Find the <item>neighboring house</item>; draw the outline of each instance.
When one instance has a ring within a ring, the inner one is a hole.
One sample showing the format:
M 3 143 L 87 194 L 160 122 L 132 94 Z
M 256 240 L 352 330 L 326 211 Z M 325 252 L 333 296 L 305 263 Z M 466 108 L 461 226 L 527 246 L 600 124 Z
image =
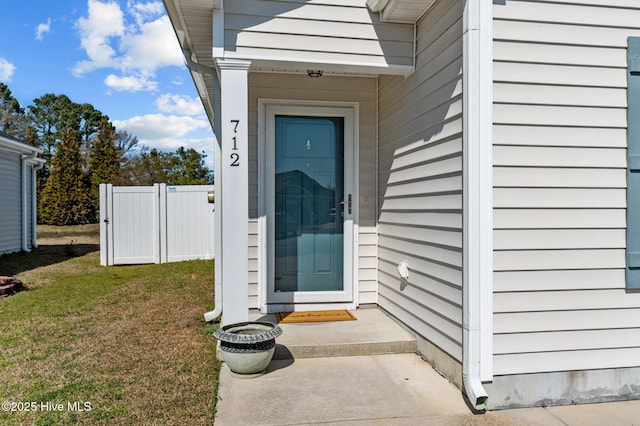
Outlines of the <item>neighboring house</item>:
M 37 246 L 36 235 L 36 171 L 42 167 L 43 161 L 37 157 L 42 151 L 37 148 L 23 143 L 12 137 L 0 132 L 0 254 L 14 252 L 23 250 L 28 251 Z
M 216 136 L 216 284 L 222 288 L 223 323 L 247 320 L 249 308 L 263 311 L 350 308 L 375 303 L 417 333 L 421 355 L 464 391 L 477 407 L 502 408 L 640 398 L 640 179 L 637 175 L 640 131 L 640 43 L 633 36 L 640 36 L 640 4 L 635 0 L 352 0 L 238 1 L 164 0 Z

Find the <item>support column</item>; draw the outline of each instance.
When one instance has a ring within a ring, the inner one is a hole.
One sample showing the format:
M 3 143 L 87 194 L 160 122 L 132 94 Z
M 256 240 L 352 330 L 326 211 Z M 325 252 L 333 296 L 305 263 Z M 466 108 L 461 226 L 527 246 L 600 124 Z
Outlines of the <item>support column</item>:
M 221 105 L 220 124 L 217 135 L 219 139 L 220 151 L 219 169 L 216 169 L 216 179 L 219 183 L 220 193 L 216 194 L 216 203 L 219 210 L 221 226 L 221 252 L 216 253 L 216 268 L 221 268 L 222 301 L 222 325 L 248 321 L 248 71 L 251 61 L 222 59 L 217 59 L 217 65 L 220 71 Z

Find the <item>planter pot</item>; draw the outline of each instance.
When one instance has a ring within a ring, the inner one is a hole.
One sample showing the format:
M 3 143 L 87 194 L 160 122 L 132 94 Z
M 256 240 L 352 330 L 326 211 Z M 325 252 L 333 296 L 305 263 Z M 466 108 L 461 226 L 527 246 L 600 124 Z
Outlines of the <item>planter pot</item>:
M 273 356 L 275 349 L 275 338 L 282 334 L 282 329 L 277 325 L 267 322 L 245 322 L 227 325 L 215 331 L 214 335 L 220 342 L 223 359 L 235 377 L 248 378 L 260 376 L 264 373 Z

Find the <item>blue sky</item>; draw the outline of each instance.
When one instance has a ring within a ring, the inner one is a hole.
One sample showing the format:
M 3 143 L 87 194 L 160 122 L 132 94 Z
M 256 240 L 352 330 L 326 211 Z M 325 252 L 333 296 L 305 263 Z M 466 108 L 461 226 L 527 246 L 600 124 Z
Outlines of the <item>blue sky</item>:
M 67 0 L 61 1 L 22 0 L 3 2 L 0 20 L 0 81 L 8 85 L 13 94 L 25 109 L 35 99 L 47 93 L 64 94 L 77 103 L 89 103 L 108 116 L 119 130 L 126 130 L 138 137 L 140 143 L 152 148 L 172 151 L 182 146 L 206 152 L 209 168 L 213 163 L 213 135 L 191 77 L 186 67 L 171 25 L 161 1 L 95 0 Z

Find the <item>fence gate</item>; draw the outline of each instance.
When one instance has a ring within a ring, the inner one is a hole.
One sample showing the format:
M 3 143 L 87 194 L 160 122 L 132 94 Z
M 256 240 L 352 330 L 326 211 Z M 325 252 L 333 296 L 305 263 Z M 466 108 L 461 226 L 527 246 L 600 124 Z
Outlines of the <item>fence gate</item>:
M 147 187 L 115 187 L 110 184 L 100 184 L 100 217 L 101 265 L 110 265 L 160 263 L 194 259 L 210 259 L 214 257 L 213 218 L 214 205 L 209 202 L 208 194 L 213 192 L 213 185 L 169 186 L 165 184 L 157 184 Z

